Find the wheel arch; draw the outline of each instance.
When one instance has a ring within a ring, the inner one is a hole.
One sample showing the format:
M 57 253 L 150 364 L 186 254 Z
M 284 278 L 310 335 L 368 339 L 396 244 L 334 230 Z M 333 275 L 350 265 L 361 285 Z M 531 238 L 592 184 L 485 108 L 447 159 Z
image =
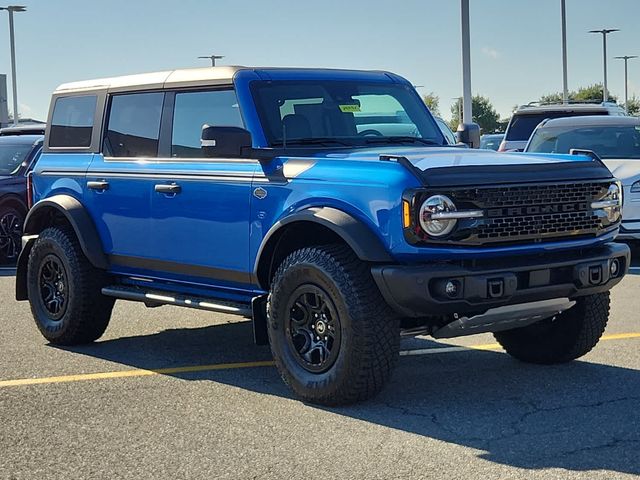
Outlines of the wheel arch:
M 37 202 L 26 216 L 24 228 L 24 236 L 30 236 L 37 235 L 46 228 L 56 224 L 56 219 L 63 218 L 70 224 L 74 231 L 84 254 L 93 266 L 104 270 L 108 268 L 109 263 L 103 249 L 101 241 L 94 223 L 83 205 L 75 198 L 69 195 L 57 195 Z
M 25 202 L 18 195 L 14 194 L 7 194 L 7 195 L 0 197 L 0 207 L 8 206 L 19 209 L 23 214 L 27 214 L 28 208 Z
M 343 243 L 350 247 L 360 260 L 375 263 L 392 262 L 392 258 L 380 239 L 369 226 L 344 211 L 330 207 L 312 207 L 292 214 L 280 220 L 274 224 L 264 237 L 256 258 L 253 274 L 255 282 L 262 288 L 267 290 L 272 276 L 279 264 L 291 251 L 308 246 L 326 243 Z
M 49 227 L 62 224 L 67 224 L 71 226 L 79 242 L 84 255 L 94 267 L 105 270 L 109 267 L 109 262 L 104 252 L 100 238 L 93 222 L 83 205 L 76 199 L 68 195 L 57 195 L 40 201 L 34 205 L 27 215 L 24 225 L 23 231 L 22 250 L 18 259 L 16 273 L 16 300 L 28 300 L 27 279 L 27 267 L 29 254 L 40 232 Z

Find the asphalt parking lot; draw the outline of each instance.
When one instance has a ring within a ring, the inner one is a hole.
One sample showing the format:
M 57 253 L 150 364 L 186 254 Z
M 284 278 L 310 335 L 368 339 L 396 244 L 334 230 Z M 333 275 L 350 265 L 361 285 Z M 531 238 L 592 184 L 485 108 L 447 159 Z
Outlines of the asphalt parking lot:
M 440 343 L 420 338 L 404 342 L 403 349 L 419 355 L 403 355 L 391 384 L 373 401 L 345 408 L 323 409 L 294 400 L 271 364 L 269 349 L 252 345 L 251 324 L 232 317 L 169 307 L 149 309 L 137 304 L 118 302 L 107 334 L 95 345 L 62 349 L 48 345 L 35 329 L 28 304 L 14 302 L 12 271 L 0 273 L 0 479 L 89 478 L 337 478 L 341 479 L 440 478 L 526 479 L 545 478 L 636 478 L 640 473 L 640 294 L 640 276 L 630 275 L 614 290 L 611 320 L 604 340 L 583 360 L 553 368 L 520 364 L 500 351 L 489 334 Z

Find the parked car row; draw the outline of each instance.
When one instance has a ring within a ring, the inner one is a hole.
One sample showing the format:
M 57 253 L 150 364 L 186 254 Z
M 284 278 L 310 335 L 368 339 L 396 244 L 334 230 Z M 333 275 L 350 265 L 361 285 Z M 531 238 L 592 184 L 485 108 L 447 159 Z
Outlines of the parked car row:
M 544 120 L 567 117 L 601 115 L 622 116 L 626 115 L 624 109 L 614 103 L 606 103 L 600 104 L 590 103 L 544 104 L 533 102 L 518 108 L 513 114 L 506 129 L 504 140 L 499 147 L 499 151 L 523 151 L 530 137 L 537 125 Z

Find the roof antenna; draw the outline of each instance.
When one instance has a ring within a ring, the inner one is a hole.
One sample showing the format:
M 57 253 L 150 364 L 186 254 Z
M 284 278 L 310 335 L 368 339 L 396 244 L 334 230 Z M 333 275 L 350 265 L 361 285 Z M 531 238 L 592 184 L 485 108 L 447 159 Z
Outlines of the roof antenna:
M 216 60 L 218 60 L 224 58 L 224 56 L 218 55 L 212 54 L 214 55 L 206 56 L 200 56 L 197 58 L 202 59 L 210 59 L 212 64 L 211 66 L 214 67 L 216 66 Z

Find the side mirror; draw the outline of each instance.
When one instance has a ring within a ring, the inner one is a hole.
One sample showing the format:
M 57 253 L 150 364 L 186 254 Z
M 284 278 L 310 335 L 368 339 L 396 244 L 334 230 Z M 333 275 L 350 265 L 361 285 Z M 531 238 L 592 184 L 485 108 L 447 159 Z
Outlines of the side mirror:
M 201 148 L 205 158 L 235 158 L 245 156 L 252 146 L 251 132 L 238 127 L 216 126 L 203 125 L 201 136 Z
M 468 124 L 464 123 L 459 125 L 456 133 L 458 141 L 467 145 L 471 148 L 476 148 L 476 149 L 480 147 L 480 129 L 479 125 L 475 123 Z

